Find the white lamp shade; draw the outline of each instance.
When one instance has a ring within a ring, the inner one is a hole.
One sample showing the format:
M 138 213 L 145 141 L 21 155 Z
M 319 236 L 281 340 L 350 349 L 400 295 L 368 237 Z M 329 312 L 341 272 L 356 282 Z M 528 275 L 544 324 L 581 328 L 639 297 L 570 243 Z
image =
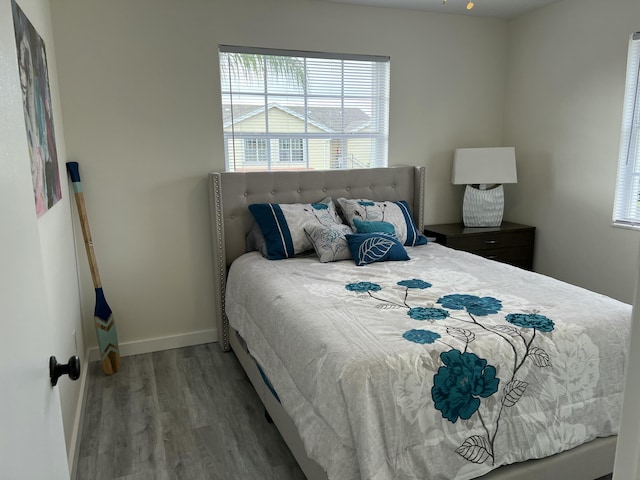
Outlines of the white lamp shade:
M 455 150 L 452 175 L 452 184 L 494 184 L 517 183 L 517 178 L 515 154 L 515 147 L 493 147 L 491 148 L 464 148 Z

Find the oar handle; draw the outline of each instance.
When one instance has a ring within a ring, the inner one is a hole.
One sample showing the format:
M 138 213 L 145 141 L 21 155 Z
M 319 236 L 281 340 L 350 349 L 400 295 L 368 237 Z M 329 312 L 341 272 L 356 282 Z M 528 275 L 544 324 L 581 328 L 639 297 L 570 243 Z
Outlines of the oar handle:
M 71 178 L 75 196 L 82 231 L 88 260 L 93 283 L 96 289 L 101 287 L 101 282 L 94 250 L 84 198 L 80 176 L 78 162 L 67 162 L 66 166 Z

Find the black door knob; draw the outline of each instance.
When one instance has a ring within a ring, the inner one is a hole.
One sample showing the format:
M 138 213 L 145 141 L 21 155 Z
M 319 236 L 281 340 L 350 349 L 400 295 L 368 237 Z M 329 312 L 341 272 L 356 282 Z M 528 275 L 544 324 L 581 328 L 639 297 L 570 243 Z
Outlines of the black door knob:
M 71 380 L 76 380 L 79 378 L 81 369 L 79 357 L 74 355 L 70 357 L 67 364 L 59 364 L 55 356 L 50 356 L 49 368 L 51 383 L 52 386 L 57 385 L 58 378 L 63 375 L 68 374 Z

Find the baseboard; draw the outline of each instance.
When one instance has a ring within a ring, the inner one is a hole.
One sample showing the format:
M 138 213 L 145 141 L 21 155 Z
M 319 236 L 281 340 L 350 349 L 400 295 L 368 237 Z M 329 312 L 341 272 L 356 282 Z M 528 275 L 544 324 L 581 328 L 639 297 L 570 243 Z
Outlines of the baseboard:
M 213 342 L 217 341 L 217 331 L 214 329 L 208 329 L 184 334 L 174 335 L 129 342 L 124 342 L 119 344 L 120 356 L 123 357 L 190 346 Z M 89 361 L 96 361 L 101 360 L 97 346 L 89 349 Z
M 82 433 L 85 409 L 88 387 L 88 373 L 89 369 L 85 367 L 86 368 L 81 368 L 80 385 L 80 397 L 77 406 L 74 420 L 73 429 L 68 456 L 68 462 L 71 480 L 75 480 L 76 478 L 77 468 L 79 459 L 80 439 Z M 88 351 L 84 358 L 89 358 L 89 355 Z

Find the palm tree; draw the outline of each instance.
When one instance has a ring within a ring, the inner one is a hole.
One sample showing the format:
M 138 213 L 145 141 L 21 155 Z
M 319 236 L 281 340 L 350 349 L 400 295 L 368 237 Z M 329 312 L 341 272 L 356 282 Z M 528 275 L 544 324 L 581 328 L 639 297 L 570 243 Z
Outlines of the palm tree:
M 297 57 L 243 53 L 220 52 L 221 59 L 220 63 L 223 75 L 231 75 L 237 78 L 241 75 L 248 79 L 253 75 L 257 77 L 262 77 L 266 71 L 278 77 L 291 80 L 297 85 L 304 88 L 306 80 L 304 60 Z

